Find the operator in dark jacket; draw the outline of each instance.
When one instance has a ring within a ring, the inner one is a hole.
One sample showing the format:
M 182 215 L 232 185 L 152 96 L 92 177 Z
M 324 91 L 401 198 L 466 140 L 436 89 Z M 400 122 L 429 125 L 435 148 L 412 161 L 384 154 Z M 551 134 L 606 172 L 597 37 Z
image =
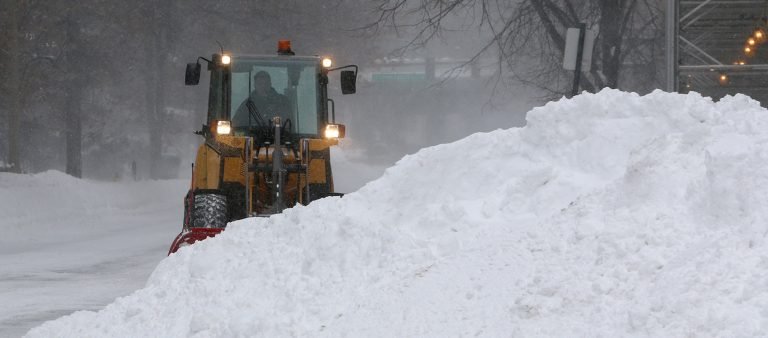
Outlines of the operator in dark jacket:
M 234 117 L 232 122 L 235 127 L 249 126 L 249 121 L 251 126 L 261 126 L 255 119 L 257 118 L 256 114 L 260 115 L 261 119 L 267 123 L 275 116 L 281 116 L 281 123 L 291 116 L 289 101 L 286 96 L 278 93 L 272 88 L 270 75 L 264 71 L 259 71 L 254 76 L 254 89 L 246 100 L 240 105 Z M 249 100 L 253 102 L 256 109 L 253 115 L 249 112 L 247 105 Z

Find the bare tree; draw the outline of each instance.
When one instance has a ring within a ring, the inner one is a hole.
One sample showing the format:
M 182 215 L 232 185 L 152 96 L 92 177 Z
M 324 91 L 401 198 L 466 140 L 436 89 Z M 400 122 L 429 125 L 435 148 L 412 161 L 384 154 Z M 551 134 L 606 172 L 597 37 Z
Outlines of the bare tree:
M 1 71 L 7 75 L 7 80 L 0 84 L 2 90 L 0 96 L 6 115 L 6 142 L 8 149 L 6 160 L 10 170 L 18 173 L 25 169 L 24 163 L 28 156 L 29 144 L 25 143 L 22 123 L 27 112 L 27 107 L 31 98 L 40 87 L 40 75 L 38 71 L 44 69 L 49 70 L 52 62 L 51 56 L 37 50 L 36 43 L 45 32 L 36 22 L 41 1 L 3 0 L 0 12 L 0 21 L 4 21 L 4 34 L 0 39 L 0 53 L 8 59 L 0 65 Z
M 23 23 L 19 24 L 20 33 L 28 46 L 19 56 L 18 62 L 8 66 L 13 70 L 18 70 L 22 76 L 18 82 L 13 82 L 19 97 L 18 110 L 27 121 L 44 112 L 32 112 L 28 110 L 32 102 L 26 98 L 44 91 L 46 95 L 38 96 L 54 108 L 42 117 L 45 123 L 39 127 L 54 131 L 58 129 L 52 122 L 56 120 L 62 121 L 65 147 L 65 169 L 68 174 L 78 177 L 82 177 L 82 163 L 84 128 L 82 122 L 91 115 L 103 113 L 93 111 L 83 112 L 83 106 L 88 97 L 88 91 L 104 83 L 106 78 L 105 74 L 112 55 L 120 55 L 108 34 L 113 32 L 106 27 L 114 26 L 111 13 L 112 7 L 105 6 L 105 0 L 92 0 L 87 3 L 81 2 L 76 7 L 65 1 L 23 1 Z
M 0 139 L 2 160 L 16 169 L 32 172 L 50 169 L 62 169 L 75 176 L 116 177 L 133 159 L 152 177 L 174 175 L 172 165 L 187 150 L 194 128 L 199 128 L 200 117 L 193 119 L 187 114 L 205 114 L 203 102 L 208 98 L 183 86 L 183 64 L 218 51 L 218 40 L 228 52 L 257 54 L 274 53 L 277 39 L 293 39 L 296 53 L 345 56 L 365 53 L 343 28 L 361 26 L 360 17 L 354 15 L 362 5 L 356 0 L 334 0 L 327 2 L 304 0 L 268 0 L 256 2 L 247 0 L 202 1 L 150 0 L 136 2 L 111 0 L 84 0 L 77 2 L 57 0 L 0 0 L 0 26 L 6 34 L 0 35 L 0 53 L 6 62 L 0 63 L 0 72 L 6 74 L 6 81 L 0 84 Z M 334 15 L 346 20 L 327 20 Z
M 5 93 L 4 100 L 7 119 L 8 151 L 8 165 L 13 172 L 21 172 L 20 153 L 19 126 L 20 116 L 22 108 L 23 93 L 18 85 L 21 81 L 22 71 L 19 65 L 22 57 L 21 24 L 25 6 L 24 1 L 12 0 L 6 0 L 1 3 L 5 9 L 3 16 L 6 22 L 7 33 L 4 37 L 3 44 L 5 48 L 2 50 L 6 57 L 7 63 L 4 68 L 7 75 L 7 80 L 3 89 Z
M 553 95 L 560 95 L 566 91 L 571 74 L 561 69 L 567 28 L 576 26 L 583 21 L 589 29 L 597 30 L 592 69 L 582 77 L 582 88 L 592 92 L 604 87 L 621 88 L 636 86 L 638 81 L 621 81 L 628 65 L 651 64 L 657 61 L 656 56 L 648 53 L 656 50 L 655 45 L 660 43 L 663 32 L 660 28 L 659 0 L 420 0 L 385 0 L 376 8 L 377 20 L 366 27 L 375 30 L 383 29 L 407 30 L 414 35 L 403 49 L 425 46 L 430 41 L 453 29 L 479 28 L 490 32 L 489 37 L 475 58 L 489 52 L 496 52 L 500 65 L 510 70 L 512 78 L 545 90 Z M 656 81 L 655 74 L 649 79 L 646 75 L 643 80 Z
M 163 134 L 165 130 L 166 114 L 166 87 L 168 83 L 168 61 L 174 49 L 174 14 L 175 1 L 165 0 L 167 1 L 150 1 L 142 4 L 142 9 L 138 12 L 143 16 L 143 20 L 137 20 L 145 29 L 137 29 L 144 38 L 144 59 L 150 70 L 145 72 L 145 90 L 146 120 L 149 137 L 149 152 L 150 178 L 160 178 L 160 163 L 162 159 L 163 145 Z

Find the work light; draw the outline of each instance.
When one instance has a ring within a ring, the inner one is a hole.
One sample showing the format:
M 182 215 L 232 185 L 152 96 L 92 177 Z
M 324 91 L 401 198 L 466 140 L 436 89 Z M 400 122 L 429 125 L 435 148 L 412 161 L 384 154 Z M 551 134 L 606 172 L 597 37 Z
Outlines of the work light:
M 226 135 L 230 134 L 231 130 L 231 122 L 229 121 L 217 121 L 217 126 L 216 128 L 217 134 L 222 135 Z

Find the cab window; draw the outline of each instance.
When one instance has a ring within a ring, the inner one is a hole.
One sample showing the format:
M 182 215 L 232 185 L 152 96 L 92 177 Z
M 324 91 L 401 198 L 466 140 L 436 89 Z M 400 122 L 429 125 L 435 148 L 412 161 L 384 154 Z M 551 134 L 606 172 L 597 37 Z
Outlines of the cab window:
M 318 135 L 320 118 L 317 62 L 312 60 L 289 60 L 234 58 L 232 62 L 230 116 L 235 130 L 253 127 L 262 127 L 275 116 L 280 116 L 282 121 L 290 120 L 291 133 Z

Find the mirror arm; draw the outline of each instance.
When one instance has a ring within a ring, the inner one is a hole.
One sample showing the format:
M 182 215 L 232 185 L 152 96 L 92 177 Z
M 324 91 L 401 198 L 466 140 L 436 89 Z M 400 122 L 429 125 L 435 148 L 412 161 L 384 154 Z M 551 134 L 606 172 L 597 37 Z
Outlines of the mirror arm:
M 196 61 L 198 64 L 200 59 L 201 59 L 205 61 L 209 64 L 213 63 L 212 62 L 212 61 L 205 58 L 201 56 L 202 57 L 198 57 L 197 61 Z
M 345 65 L 347 66 L 336 67 L 338 68 L 333 68 L 326 70 L 329 72 L 343 69 L 350 68 L 354 68 L 355 74 L 356 76 L 358 72 L 358 66 L 356 65 Z

